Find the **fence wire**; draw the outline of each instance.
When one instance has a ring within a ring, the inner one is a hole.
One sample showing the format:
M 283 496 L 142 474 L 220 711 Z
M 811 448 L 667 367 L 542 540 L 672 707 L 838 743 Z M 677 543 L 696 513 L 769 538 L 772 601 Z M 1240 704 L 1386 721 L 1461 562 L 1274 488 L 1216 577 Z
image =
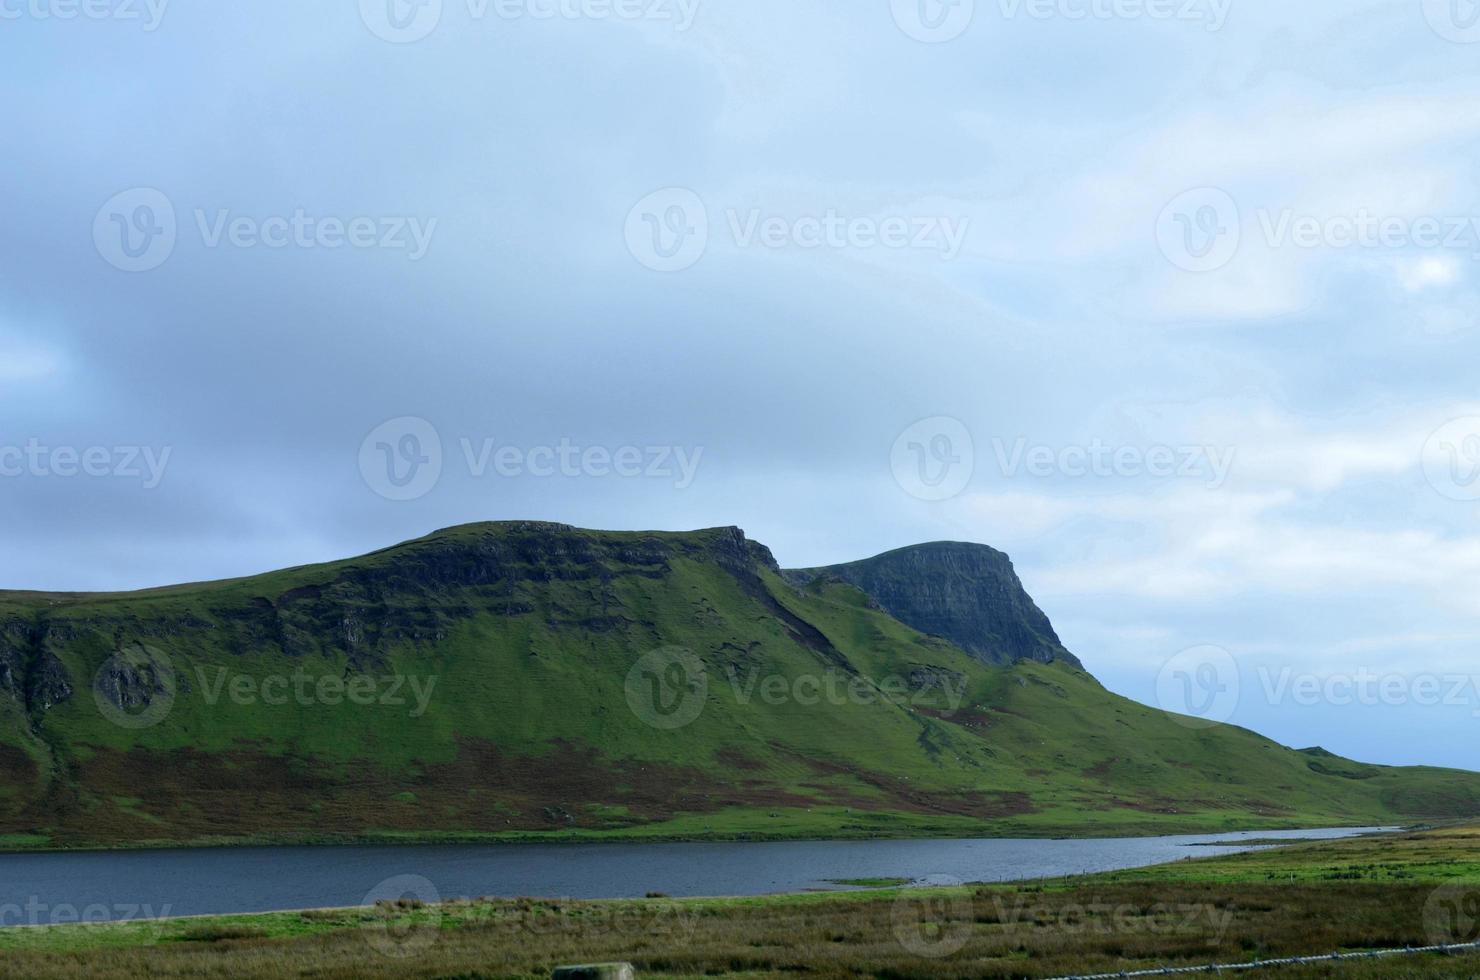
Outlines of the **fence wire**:
M 1480 950 L 1480 942 L 1473 943 L 1390 949 L 1261 960 L 1235 964 L 1218 964 L 1188 967 L 1166 967 L 1144 970 L 1059 977 L 1052 980 L 1119 980 L 1126 978 L 1202 974 L 1216 975 L 1226 972 L 1240 972 L 1278 967 L 1373 959 L 1429 953 L 1457 954 Z

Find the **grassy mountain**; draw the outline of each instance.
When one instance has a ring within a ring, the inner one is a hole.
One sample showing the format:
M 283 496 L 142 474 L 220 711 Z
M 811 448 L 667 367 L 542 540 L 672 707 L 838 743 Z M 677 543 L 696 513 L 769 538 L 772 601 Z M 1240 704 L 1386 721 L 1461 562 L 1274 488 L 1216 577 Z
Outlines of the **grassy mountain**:
M 21 846 L 259 839 L 631 835 L 1065 834 L 1399 822 L 1480 812 L 1480 775 L 1358 765 L 1330 755 L 1296 752 L 1240 728 L 1189 729 L 1170 716 L 1111 694 L 1066 656 L 998 664 L 887 614 L 913 618 L 902 578 L 873 598 L 838 573 L 785 577 L 767 550 L 732 527 L 681 534 L 592 532 L 551 524 L 509 523 L 458 527 L 356 559 L 243 579 L 122 594 L 0 593 L 0 843 Z M 1015 626 L 1004 611 L 1032 606 L 1025 596 L 976 616 L 990 627 L 961 644 L 1027 635 L 1058 643 L 1040 612 Z M 909 559 L 923 597 L 948 582 L 952 608 L 963 608 L 960 556 L 937 568 L 930 548 Z

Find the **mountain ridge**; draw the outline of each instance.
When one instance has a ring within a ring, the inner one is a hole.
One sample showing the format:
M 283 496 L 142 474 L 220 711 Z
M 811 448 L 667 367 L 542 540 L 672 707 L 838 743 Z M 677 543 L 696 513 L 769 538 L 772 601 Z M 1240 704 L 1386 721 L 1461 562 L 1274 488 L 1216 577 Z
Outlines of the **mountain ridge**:
M 730 526 L 689 532 L 583 530 L 564 524 L 523 521 L 460 525 L 355 558 L 253 576 L 130 593 L 0 594 L 0 847 L 127 846 L 258 841 L 662 837 L 688 838 L 1115 834 L 1397 823 L 1480 813 L 1480 775 L 1427 768 L 1395 769 L 1300 753 L 1241 728 L 1197 726 L 1112 694 L 1066 657 L 990 661 L 890 615 L 872 595 L 836 574 L 783 575 L 769 549 Z M 956 603 L 970 579 L 959 563 L 939 571 Z M 954 626 L 1010 623 L 1011 601 Z M 1030 642 L 1054 640 L 1030 616 L 1021 623 Z M 1011 581 L 998 566 L 984 595 Z M 917 564 L 935 553 L 930 545 L 905 557 Z M 972 561 L 999 561 L 990 550 L 972 550 Z M 925 597 L 939 597 L 925 568 Z

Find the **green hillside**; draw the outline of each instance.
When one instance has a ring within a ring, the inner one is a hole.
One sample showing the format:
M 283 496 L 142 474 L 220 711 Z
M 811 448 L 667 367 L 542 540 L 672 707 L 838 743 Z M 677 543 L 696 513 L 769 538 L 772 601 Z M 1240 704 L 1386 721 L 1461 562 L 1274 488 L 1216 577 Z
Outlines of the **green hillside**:
M 353 560 L 230 581 L 113 595 L 0 593 L 0 833 L 11 846 L 81 846 L 218 840 L 471 839 L 492 835 L 761 836 L 1114 833 L 1401 822 L 1480 813 L 1480 775 L 1428 769 L 1386 769 L 1293 751 L 1239 728 L 1189 729 L 1169 716 L 1109 693 L 1070 659 L 995 665 L 890 617 L 873 597 L 834 575 L 787 579 L 766 550 L 732 527 L 689 533 L 599 533 L 550 524 L 512 523 L 458 527 Z

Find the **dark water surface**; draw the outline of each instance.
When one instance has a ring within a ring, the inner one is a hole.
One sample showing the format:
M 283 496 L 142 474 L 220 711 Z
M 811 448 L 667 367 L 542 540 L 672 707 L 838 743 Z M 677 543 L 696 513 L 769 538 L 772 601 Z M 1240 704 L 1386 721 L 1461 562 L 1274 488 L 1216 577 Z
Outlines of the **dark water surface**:
M 841 879 L 902 878 L 922 883 L 1004 881 L 1116 870 L 1256 849 L 1255 840 L 1334 839 L 1382 829 L 1367 828 L 1108 839 L 1029 840 L 1003 839 L 700 843 L 627 843 L 213 848 L 73 853 L 0 854 L 0 926 L 350 906 L 410 895 L 427 900 L 475 896 L 594 898 L 640 897 L 653 890 L 674 896 L 734 896 L 835 888 Z

